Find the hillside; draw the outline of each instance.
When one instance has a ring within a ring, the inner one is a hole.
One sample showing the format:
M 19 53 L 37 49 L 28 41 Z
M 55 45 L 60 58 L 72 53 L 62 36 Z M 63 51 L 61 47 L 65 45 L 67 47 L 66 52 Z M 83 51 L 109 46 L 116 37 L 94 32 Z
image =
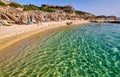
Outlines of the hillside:
M 71 5 L 61 6 L 56 6 L 52 5 L 44 4 L 40 6 L 32 5 L 34 4 L 22 5 L 21 4 L 14 2 L 6 2 L 0 1 L 0 19 L 2 23 L 3 21 L 1 20 L 3 20 L 7 23 L 11 23 L 22 24 L 27 23 L 27 20 L 31 20 L 32 21 L 37 22 L 37 20 L 40 20 L 44 22 L 47 21 L 52 21 L 65 20 L 70 19 L 68 20 L 79 19 L 90 19 L 95 18 L 95 15 L 94 15 L 90 13 L 85 12 L 77 10 L 74 9 Z

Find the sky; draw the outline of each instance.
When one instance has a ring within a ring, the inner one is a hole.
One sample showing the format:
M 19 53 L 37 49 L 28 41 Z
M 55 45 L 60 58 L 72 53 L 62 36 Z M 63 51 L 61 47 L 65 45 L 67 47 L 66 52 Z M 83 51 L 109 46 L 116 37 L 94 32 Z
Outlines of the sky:
M 106 16 L 110 15 L 114 15 L 120 17 L 120 0 L 12 0 L 10 1 L 17 2 L 23 4 L 34 4 L 40 6 L 43 4 L 58 5 L 71 5 L 77 10 L 88 12 L 96 15 L 108 15 Z

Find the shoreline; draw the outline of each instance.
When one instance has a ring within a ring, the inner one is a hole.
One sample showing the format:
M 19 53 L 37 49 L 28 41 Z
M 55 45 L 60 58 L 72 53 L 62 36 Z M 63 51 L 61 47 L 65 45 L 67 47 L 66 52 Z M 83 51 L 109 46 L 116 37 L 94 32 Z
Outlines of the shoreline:
M 0 41 L 0 52 L 3 51 L 5 50 L 3 49 L 10 49 L 6 47 L 8 47 L 14 44 L 15 44 L 15 43 L 30 37 L 34 36 L 35 34 L 37 35 L 39 33 L 43 33 L 44 35 L 45 31 L 49 30 L 53 30 L 61 27 L 67 27 L 71 25 L 66 25 L 67 22 L 73 22 L 72 25 L 86 24 L 90 23 L 89 21 L 85 20 L 65 20 L 67 21 L 53 22 L 45 22 L 41 24 L 43 25 L 39 26 L 36 24 L 24 25 L 20 25 L 6 26 L 0 27 L 0 38 L 1 36 Z M 2 31 L 4 30 L 1 29 L 5 28 L 6 30 Z M 11 35 L 9 35 L 9 32 L 11 32 Z M 8 28 L 9 29 L 10 27 L 10 30 L 7 31 Z M 1 32 L 3 31 L 3 33 Z

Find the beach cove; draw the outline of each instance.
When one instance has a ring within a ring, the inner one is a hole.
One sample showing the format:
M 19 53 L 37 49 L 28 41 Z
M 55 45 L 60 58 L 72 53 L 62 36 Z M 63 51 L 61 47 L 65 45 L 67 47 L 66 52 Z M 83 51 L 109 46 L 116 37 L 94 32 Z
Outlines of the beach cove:
M 50 22 L 46 22 L 44 23 L 43 21 L 42 25 L 38 26 L 37 24 L 23 25 L 19 25 L 5 26 L 1 26 L 0 29 L 0 42 L 1 46 L 0 49 L 5 48 L 6 47 L 17 41 L 21 40 L 26 37 L 28 37 L 32 35 L 36 34 L 42 31 L 45 31 L 52 28 L 62 27 L 63 25 L 63 27 L 66 26 L 64 27 L 69 26 L 65 23 L 69 22 L 73 22 L 73 24 L 72 25 L 85 24 L 91 23 L 89 21 L 85 20 L 65 20 L 67 21 L 55 22 L 56 21 Z M 8 43 L 8 44 L 7 46 L 6 44 L 4 48 L 4 44 L 2 47 L 2 45 L 4 42 L 9 41 L 10 42 L 10 40 L 16 38 L 16 37 L 18 38 L 14 41 L 12 41 L 12 43 Z
M 0 0 L 0 77 L 120 77 L 120 23 L 119 5 L 120 1 L 109 1 L 105 0 L 95 1 L 87 1 L 81 0 L 79 1 L 75 0 L 65 1 L 59 0 L 55 1 L 47 0 L 43 1 L 37 0 L 36 1 L 32 0 L 28 1 L 16 0 Z
M 97 77 L 107 76 L 109 77 L 114 76 L 112 77 L 120 76 L 119 70 L 120 71 L 119 65 L 120 67 L 120 46 L 119 41 L 120 43 L 119 37 L 120 39 L 119 31 L 120 33 L 119 24 L 104 23 L 96 24 L 90 23 L 92 24 L 86 24 L 75 26 L 67 26 L 56 31 L 53 31 L 57 29 L 51 29 L 53 32 L 48 31 L 48 35 L 43 38 L 42 40 L 37 36 L 38 39 L 32 40 L 33 41 L 27 40 L 30 43 L 24 42 L 23 43 L 25 44 L 11 53 L 7 51 L 6 51 L 7 56 L 3 56 L 7 58 L 3 58 L 5 59 L 0 58 L 2 63 L 0 65 L 1 76 L 16 76 L 21 77 L 19 76 L 24 76 L 37 77 L 35 76 L 42 77 L 54 77 L 58 76 L 62 77 L 66 76 L 73 77 L 79 76 L 88 77 L 86 76 Z M 44 32 L 41 34 L 44 34 L 45 30 Z M 22 43 L 22 41 L 18 43 Z M 14 46 L 13 51 L 15 48 Z M 21 50 L 20 52 L 18 51 Z
M 54 22 L 50 22 L 44 23 L 43 22 L 41 26 L 36 25 L 38 24 L 22 25 L 18 25 L 8 26 L 4 26 L 0 27 L 1 31 L 0 29 L 1 33 L 0 31 L 1 35 L 0 36 L 1 36 L 0 43 L 0 59 L 1 63 L 5 61 L 3 60 L 6 60 L 14 54 L 15 56 L 16 52 L 18 54 L 23 50 L 16 50 L 18 49 L 27 48 L 25 47 L 30 46 L 28 45 L 37 39 L 35 38 L 39 38 L 41 40 L 48 36 L 52 33 L 60 31 L 70 27 L 70 25 L 66 25 L 67 22 L 73 22 L 72 26 L 74 26 L 79 24 L 83 25 L 81 24 L 88 24 L 91 22 L 84 20 L 82 21 L 78 20 L 74 21 L 76 20 L 67 20 L 69 21 Z M 11 32 L 12 35 L 8 34 Z

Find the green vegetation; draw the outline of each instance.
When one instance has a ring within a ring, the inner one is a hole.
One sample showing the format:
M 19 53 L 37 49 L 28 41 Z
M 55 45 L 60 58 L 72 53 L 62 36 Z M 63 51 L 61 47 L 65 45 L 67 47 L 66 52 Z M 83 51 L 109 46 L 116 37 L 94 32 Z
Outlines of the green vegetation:
M 23 5 L 24 7 L 23 11 L 24 9 L 24 11 L 35 10 L 39 10 L 39 7 L 31 4 L 27 5 Z
M 55 10 L 49 8 L 45 8 L 41 7 L 31 4 L 27 5 L 23 5 L 24 7 L 23 11 L 24 9 L 24 11 L 35 10 L 39 10 L 45 12 L 55 12 Z
M 82 11 L 77 10 L 76 9 L 75 14 L 83 14 L 83 15 L 87 13 Z
M 21 4 L 13 2 L 12 1 L 9 5 L 9 6 L 15 8 L 19 8 L 17 7 L 23 8 L 23 6 Z
M 5 3 L 0 1 L 0 6 L 6 6 L 6 4 Z
M 35 10 L 39 10 L 45 12 L 55 12 L 55 10 L 54 9 L 41 7 L 31 4 L 26 5 L 22 5 L 18 3 L 14 2 L 10 2 L 10 4 L 7 4 L 11 7 L 16 8 L 23 8 L 24 11 Z M 82 14 L 83 15 L 87 13 L 82 11 L 76 10 L 75 9 L 75 14 Z M 4 2 L 0 1 L 0 6 L 6 6 L 6 4 Z
M 40 7 L 39 9 L 44 12 L 55 12 L 55 10 L 50 8 L 46 8 Z

